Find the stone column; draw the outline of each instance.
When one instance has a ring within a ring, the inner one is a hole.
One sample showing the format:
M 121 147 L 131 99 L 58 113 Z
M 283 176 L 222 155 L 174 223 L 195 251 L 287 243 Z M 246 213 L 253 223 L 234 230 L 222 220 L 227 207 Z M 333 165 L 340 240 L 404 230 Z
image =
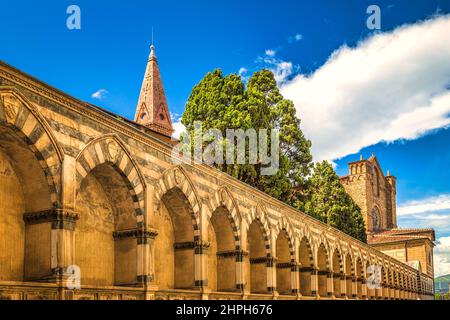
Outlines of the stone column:
M 346 281 L 347 277 L 346 276 L 342 274 L 340 277 L 341 296 L 339 297 L 343 298 L 346 297 L 347 291 L 347 285 Z
M 248 253 L 242 250 L 237 250 L 235 255 L 236 267 L 236 290 L 240 292 L 244 292 L 245 286 L 245 259 L 248 255 Z
M 237 277 L 236 279 L 237 283 L 236 285 L 238 290 L 240 290 L 243 294 L 243 299 L 246 299 L 250 293 L 250 279 L 247 278 L 248 273 L 247 266 L 246 262 L 249 260 L 247 241 L 247 231 L 248 227 L 247 222 L 244 218 L 241 222 L 240 231 L 241 238 L 240 239 L 241 242 L 240 245 L 241 250 L 236 258 L 236 271 Z
M 311 269 L 311 295 L 314 296 L 318 297 L 318 271 L 317 269 L 313 269 L 312 271 Z
M 334 292 L 333 273 L 332 271 L 328 271 L 326 276 L 327 278 L 327 295 L 328 297 L 332 297 Z
M 367 299 L 368 297 L 368 291 L 367 284 L 365 279 L 362 279 L 362 286 L 361 284 L 362 290 L 362 297 L 363 299 Z
M 39 281 L 52 282 L 58 285 L 60 294 L 59 299 L 67 298 L 61 289 L 67 287 L 67 281 L 69 277 L 72 282 L 71 288 L 79 288 L 80 284 L 80 270 L 74 264 L 74 236 L 75 224 L 79 217 L 75 212 L 62 209 L 51 209 L 49 210 L 33 213 L 28 213 L 23 216 L 27 235 L 27 239 L 26 250 L 29 251 L 25 258 L 30 260 L 26 263 L 25 275 L 25 279 L 29 281 Z M 35 255 L 30 251 L 37 251 L 48 246 L 50 247 L 49 257 L 41 254 Z M 51 261 L 49 266 L 47 261 Z
M 155 239 L 159 233 L 154 229 L 149 229 L 149 230 L 137 232 L 136 236 L 137 244 L 137 283 L 143 285 L 145 289 L 146 293 L 146 299 L 154 299 L 154 294 L 158 289 L 156 284 L 155 273 Z
M 199 289 L 202 293 L 202 299 L 208 299 L 208 295 L 210 291 L 208 287 L 208 252 L 210 245 L 208 237 L 209 217 L 209 210 L 206 206 L 202 206 L 200 216 L 200 226 L 199 224 L 200 231 L 198 236 L 194 235 L 194 241 L 193 245 L 194 247 L 194 286 Z
M 277 280 L 276 275 L 277 277 L 276 266 L 276 260 L 277 259 L 273 258 L 277 256 L 276 249 L 276 245 L 277 237 L 274 231 L 273 230 L 270 234 L 270 239 L 271 247 L 270 254 L 267 259 L 266 265 L 267 271 L 267 289 L 269 293 L 273 293 L 276 297 L 278 295 L 277 292 Z
M 272 293 L 276 294 L 276 274 L 275 261 L 272 255 L 270 255 L 266 260 L 267 281 L 267 292 Z
M 352 292 L 352 297 L 353 299 L 357 298 L 358 282 L 357 278 L 358 277 L 354 276 L 352 278 L 351 288 Z
M 294 261 L 292 261 L 291 264 L 291 292 L 299 297 L 300 295 L 301 297 L 300 288 L 300 265 L 298 264 Z
M 204 291 L 208 284 L 207 276 L 208 274 L 207 270 L 208 256 L 208 251 L 211 244 L 207 241 L 194 241 L 194 256 L 195 258 L 194 263 L 195 275 L 194 282 L 195 280 L 194 286 Z
M 75 212 L 76 192 L 76 159 L 66 154 L 62 163 L 61 178 L 61 210 L 57 210 L 53 213 L 52 234 L 52 268 L 57 268 L 60 272 L 65 271 L 67 267 L 74 265 L 75 261 L 75 240 L 74 236 L 75 224 L 79 217 L 79 215 Z M 54 261 L 54 256 L 57 256 L 56 261 Z

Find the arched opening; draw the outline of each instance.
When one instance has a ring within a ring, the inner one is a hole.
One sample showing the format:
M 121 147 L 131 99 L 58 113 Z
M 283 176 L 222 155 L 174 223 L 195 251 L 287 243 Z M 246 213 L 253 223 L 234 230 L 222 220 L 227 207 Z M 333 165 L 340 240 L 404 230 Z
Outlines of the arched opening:
M 329 295 L 328 289 L 327 286 L 327 279 L 329 275 L 328 264 L 328 259 L 327 252 L 323 244 L 321 244 L 318 249 L 317 255 L 317 259 L 316 264 L 318 272 L 318 292 L 319 296 L 325 297 Z
M 214 211 L 211 217 L 209 231 L 209 237 L 211 245 L 209 250 L 208 267 L 208 284 L 211 290 L 216 291 L 236 291 L 236 264 L 235 255 L 236 251 L 235 242 L 232 225 L 230 221 L 229 210 L 222 206 Z
M 291 256 L 289 244 L 289 239 L 288 235 L 285 230 L 282 230 L 277 237 L 276 246 L 277 261 L 276 268 L 277 290 L 280 294 L 284 294 L 287 295 L 292 293 L 291 280 Z
M 381 291 L 382 295 L 381 295 L 383 299 L 387 299 L 388 295 L 388 286 L 389 282 L 388 271 L 385 267 L 382 267 L 382 280 L 383 278 L 382 285 L 382 289 Z
M 34 214 L 51 210 L 53 206 L 49 184 L 43 168 L 40 163 L 42 155 L 30 147 L 23 134 L 10 126 L 1 124 L 0 129 L 0 247 L 0 281 L 21 281 L 25 279 L 33 280 L 50 274 L 51 270 L 50 262 L 51 252 L 51 222 L 24 224 L 24 213 Z
M 333 282 L 333 293 L 335 297 L 341 297 L 342 290 L 341 289 L 341 279 L 343 275 L 342 270 L 342 264 L 340 252 L 336 249 L 333 254 L 332 262 Z
M 137 267 L 137 240 L 130 231 L 136 229 L 136 221 L 135 210 L 131 193 L 124 175 L 119 172 L 113 164 L 107 162 L 97 166 L 81 181 L 76 198 L 76 210 L 80 216 L 75 232 L 75 264 L 81 268 L 81 285 L 105 286 L 118 285 L 132 285 L 136 283 Z
M 357 259 L 356 268 L 357 286 L 357 297 L 361 300 L 364 296 L 362 288 L 362 286 L 364 279 L 363 270 L 363 266 L 361 258 L 359 258 Z
M 374 177 L 375 181 L 374 186 L 374 193 L 378 198 L 380 195 L 380 175 L 378 170 L 377 167 L 374 167 Z
M 311 273 L 313 270 L 313 260 L 311 254 L 311 249 L 308 241 L 306 237 L 303 237 L 300 243 L 299 250 L 299 261 L 301 265 L 300 272 L 300 291 L 303 296 L 308 296 L 312 295 L 311 288 Z
M 377 207 L 374 207 L 372 210 L 371 218 L 372 222 L 372 230 L 375 231 L 375 232 L 380 230 L 381 228 L 381 216 L 379 211 Z
M 180 188 L 174 187 L 166 192 L 162 197 L 160 209 L 155 216 L 155 227 L 159 233 L 155 241 L 155 267 L 157 284 L 161 290 L 170 289 L 191 289 L 195 286 L 194 279 L 194 229 L 192 219 L 192 210 L 188 200 Z
M 394 293 L 395 285 L 395 279 L 394 272 L 391 268 L 391 270 L 389 270 L 389 286 L 390 290 L 389 291 L 389 295 L 390 299 L 394 299 L 395 297 L 395 291 Z
M 371 266 L 371 265 L 369 261 L 367 261 L 365 267 L 365 273 L 367 292 L 367 297 L 370 299 L 374 299 L 375 295 L 375 289 L 377 280 L 376 277 L 376 270 L 369 267 Z
M 265 243 L 265 239 L 262 227 L 259 222 L 260 221 L 255 220 L 251 224 L 249 228 L 247 238 L 248 236 L 249 261 L 250 265 L 249 269 L 250 289 L 250 293 L 267 293 L 267 269 L 268 257 L 266 251 Z
M 354 276 L 353 263 L 350 253 L 346 255 L 345 264 L 345 280 L 346 292 L 346 296 L 349 298 L 353 298 L 353 295 L 352 280 Z

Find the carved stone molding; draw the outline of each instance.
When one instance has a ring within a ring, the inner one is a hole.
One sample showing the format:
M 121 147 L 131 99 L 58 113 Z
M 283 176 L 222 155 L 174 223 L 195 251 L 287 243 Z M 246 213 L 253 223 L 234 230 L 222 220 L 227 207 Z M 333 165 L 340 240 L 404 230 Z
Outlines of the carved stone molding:
M 113 236 L 115 241 L 133 238 L 137 238 L 138 244 L 147 244 L 149 241 L 149 239 L 155 239 L 158 234 L 158 231 L 154 229 L 143 230 L 141 229 L 135 229 L 131 230 L 126 230 L 113 232 Z
M 174 249 L 177 250 L 190 250 L 194 249 L 195 250 L 195 254 L 201 254 L 206 252 L 209 248 L 211 244 L 207 241 L 198 240 L 198 241 L 187 242 L 183 242 L 175 243 L 174 245 Z
M 24 223 L 28 225 L 45 223 L 50 221 L 52 224 L 52 229 L 62 229 L 74 231 L 76 222 L 79 218 L 79 214 L 73 211 L 61 209 L 51 209 L 42 211 L 33 213 L 25 213 L 23 216 Z

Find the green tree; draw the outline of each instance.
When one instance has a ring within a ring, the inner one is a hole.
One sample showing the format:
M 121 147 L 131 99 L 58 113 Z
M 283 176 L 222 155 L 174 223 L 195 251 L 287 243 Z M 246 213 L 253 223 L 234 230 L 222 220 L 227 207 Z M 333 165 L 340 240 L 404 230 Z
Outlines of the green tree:
M 302 203 L 297 203 L 297 207 L 301 209 L 306 213 L 334 227 L 363 242 L 367 242 L 364 221 L 360 209 L 357 205 L 346 192 L 331 164 L 326 161 L 315 164 L 313 173 L 309 181 L 307 200 Z
M 263 70 L 254 73 L 246 87 L 240 76 L 233 74 L 224 77 L 221 70 L 216 70 L 207 74 L 193 89 L 186 105 L 182 120 L 188 132 L 192 133 L 196 121 L 202 121 L 202 130 L 217 129 L 225 138 L 227 129 L 257 130 L 264 129 L 270 130 L 276 128 L 280 133 L 280 162 L 279 169 L 275 175 L 262 176 L 260 158 L 258 164 L 222 164 L 216 165 L 217 168 L 264 192 L 282 201 L 293 204 L 293 199 L 298 199 L 300 194 L 304 193 L 306 177 L 312 166 L 312 157 L 310 151 L 311 143 L 304 136 L 300 128 L 300 121 L 296 116 L 296 111 L 292 102 L 283 98 L 271 71 Z M 226 140 L 221 142 L 225 145 L 235 143 Z
M 225 76 L 220 69 L 207 74 L 193 89 L 189 97 L 181 121 L 192 136 L 196 121 L 202 121 L 202 130 L 216 129 L 226 138 L 226 129 L 256 129 L 278 129 L 280 134 L 279 169 L 276 174 L 266 176 L 261 174 L 261 164 L 215 164 L 216 168 L 288 204 L 293 206 L 342 231 L 362 241 L 366 241 L 364 222 L 359 208 L 345 191 L 331 165 L 325 162 L 316 165 L 311 177 L 312 157 L 310 152 L 311 142 L 305 138 L 300 128 L 301 120 L 297 117 L 295 107 L 292 101 L 284 99 L 280 92 L 272 72 L 268 70 L 262 70 L 253 74 L 246 87 L 240 76 L 233 74 Z M 236 142 L 223 139 L 219 142 L 225 146 Z M 191 149 L 195 139 L 191 139 Z

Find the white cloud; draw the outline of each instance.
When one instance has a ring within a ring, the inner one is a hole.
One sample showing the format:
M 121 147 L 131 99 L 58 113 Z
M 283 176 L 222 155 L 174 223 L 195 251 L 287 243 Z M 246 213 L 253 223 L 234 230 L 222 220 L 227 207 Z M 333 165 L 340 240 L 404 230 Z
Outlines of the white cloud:
M 266 55 L 270 57 L 274 57 L 276 55 L 276 51 L 271 49 L 267 49 L 265 52 Z
M 438 243 L 434 250 L 434 255 L 435 275 L 436 277 L 439 276 L 450 274 L 450 237 L 442 237 L 437 240 Z
M 313 143 L 312 150 L 315 161 L 338 159 L 346 155 L 358 152 L 362 148 L 381 142 L 390 142 L 401 139 L 415 139 L 425 134 L 431 130 L 449 126 L 450 100 L 450 42 L 447 37 L 450 26 L 450 14 L 410 25 L 402 26 L 390 32 L 376 34 L 361 42 L 354 48 L 343 46 L 334 52 L 323 66 L 310 75 L 299 74 L 291 81 L 286 82 L 282 89 L 283 96 L 294 101 L 306 135 Z
M 105 89 L 100 89 L 98 90 L 91 95 L 92 98 L 100 100 L 101 99 L 105 97 L 109 92 Z
M 294 36 L 294 40 L 299 41 L 303 39 L 303 38 L 302 34 L 297 34 Z
M 297 67 L 292 64 L 294 63 L 272 57 L 265 55 L 267 56 L 261 57 L 261 56 L 256 59 L 256 63 L 260 64 L 263 68 L 267 68 L 273 72 L 275 79 L 280 86 L 287 81 L 289 77 L 293 74 Z
M 288 77 L 292 75 L 293 71 L 293 65 L 291 62 L 281 61 L 277 61 L 274 65 L 272 69 L 271 69 L 274 74 L 275 79 L 277 83 L 281 84 L 286 81 Z
M 437 234 L 443 236 L 450 235 L 450 194 L 442 194 L 442 195 L 425 198 L 423 199 L 410 201 L 399 205 L 397 209 L 397 215 L 400 225 L 404 227 L 411 227 L 415 228 L 419 227 L 426 228 L 434 228 Z
M 288 43 L 292 43 L 297 42 L 303 40 L 303 35 L 299 33 L 297 34 L 293 35 L 295 36 L 290 36 L 288 39 Z
M 177 139 L 180 137 L 181 133 L 185 132 L 186 130 L 185 126 L 180 122 L 182 121 L 176 121 L 178 122 L 174 122 L 173 125 L 174 130 L 175 130 L 172 136 L 173 137 Z
M 245 67 L 241 67 L 239 70 L 238 74 L 241 76 L 244 76 L 247 72 L 248 71 Z
M 438 237 L 437 244 L 434 251 L 434 258 L 435 272 L 436 276 L 450 274 L 450 194 L 443 194 L 441 195 L 407 202 L 398 206 L 397 211 L 397 215 L 399 219 L 399 223 L 402 227 L 425 228 L 434 228 Z
M 397 216 L 404 216 L 417 214 L 437 211 L 450 209 L 450 194 L 444 194 L 438 196 L 426 198 L 421 200 L 410 201 L 398 207 L 397 212 Z

